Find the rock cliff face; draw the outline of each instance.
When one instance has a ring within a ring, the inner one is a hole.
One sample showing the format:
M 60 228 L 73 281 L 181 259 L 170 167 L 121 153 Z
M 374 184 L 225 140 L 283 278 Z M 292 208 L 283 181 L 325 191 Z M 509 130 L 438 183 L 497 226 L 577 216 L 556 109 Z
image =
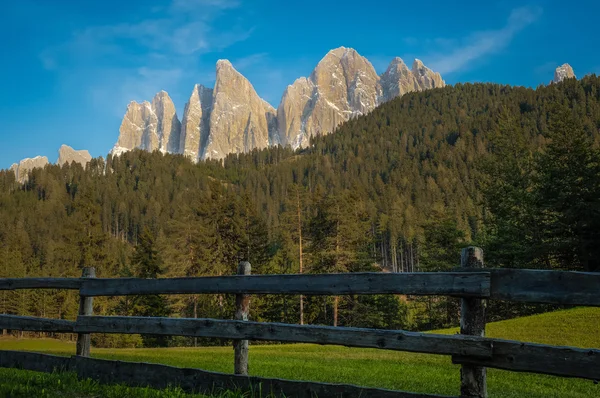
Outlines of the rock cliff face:
M 381 84 L 383 93 L 382 102 L 386 102 L 396 97 L 401 96 L 409 92 L 426 90 L 446 86 L 439 73 L 434 72 L 428 68 L 419 60 L 415 60 L 411 71 L 400 57 L 396 57 L 390 64 L 387 69 L 381 76 Z
M 370 62 L 353 49 L 341 47 L 327 53 L 308 78 L 299 78 L 285 90 L 277 110 L 258 96 L 251 83 L 235 69 L 228 60 L 217 61 L 215 88 L 196 85 L 185 107 L 181 125 L 178 120 L 173 103 L 166 92 L 159 93 L 152 102 L 130 103 L 121 125 L 119 139 L 112 151 L 113 156 L 135 148 L 183 154 L 196 162 L 201 159 L 221 159 L 230 153 L 241 153 L 274 145 L 289 145 L 295 148 L 307 146 L 311 136 L 330 133 L 340 124 L 352 118 L 369 112 L 382 103 L 409 92 L 441 87 L 445 84 L 440 75 L 425 67 L 420 60 L 415 60 L 410 70 L 400 58 L 395 58 L 383 74 L 379 77 Z
M 154 98 L 152 102 L 151 107 L 155 114 L 157 119 L 157 124 L 156 135 L 158 139 L 158 149 L 164 153 L 178 153 L 180 148 L 180 143 L 181 123 L 177 116 L 175 106 L 167 92 L 161 90 Z
M 30 171 L 36 168 L 43 168 L 49 164 L 48 158 L 44 156 L 38 156 L 34 158 L 26 158 L 22 160 L 17 164 L 13 164 L 10 169 L 15 173 L 16 180 L 21 183 L 24 183 L 28 181 Z M 78 163 L 85 167 L 85 165 L 91 161 L 92 157 L 87 150 L 75 150 L 69 146 L 65 145 L 62 145 L 59 150 L 59 156 L 56 164 L 60 166 L 73 162 Z
M 49 163 L 47 157 L 43 156 L 38 156 L 34 158 L 28 158 L 21 160 L 19 164 L 13 164 L 11 167 L 15 174 L 16 180 L 22 183 L 28 181 L 29 176 L 29 172 L 35 168 L 43 168 Z
M 60 167 L 66 163 L 70 164 L 71 162 L 75 162 L 81 164 L 84 168 L 87 163 L 91 161 L 92 157 L 87 150 L 75 150 L 69 146 L 66 145 L 62 145 L 59 150 L 59 155 L 57 163 Z
M 180 146 L 180 137 L 181 123 L 177 117 L 174 104 L 166 92 L 162 91 L 156 95 L 151 103 L 147 101 L 140 103 L 133 101 L 128 105 L 127 110 L 119 130 L 119 138 L 111 152 L 114 156 L 125 152 L 137 148 L 149 151 L 159 150 L 164 153 L 178 153 Z
M 202 158 L 223 159 L 228 153 L 241 153 L 257 149 L 266 148 L 269 144 L 269 119 L 266 115 L 273 115 L 275 110 L 258 96 L 250 82 L 235 69 L 228 60 L 218 60 L 217 65 L 216 80 L 213 95 L 213 99 L 207 143 L 202 154 Z
M 568 78 L 575 78 L 576 76 L 572 67 L 567 63 L 564 64 L 556 68 L 553 81 L 554 83 L 558 83 Z
M 332 131 L 341 123 L 348 120 L 352 117 L 369 112 L 377 106 L 381 92 L 376 71 L 367 59 L 359 55 L 355 50 L 341 47 L 329 52 L 318 64 L 308 79 L 304 78 L 299 79 L 286 89 L 278 109 L 278 129 L 283 145 L 290 145 L 295 148 L 308 145 L 310 137 L 320 134 L 326 134 Z
M 311 136 L 330 133 L 341 123 L 353 117 L 370 112 L 378 105 L 409 92 L 441 87 L 445 85 L 439 73 L 433 72 L 419 60 L 415 60 L 411 71 L 400 58 L 395 58 L 383 74 L 378 76 L 369 61 L 352 49 L 342 47 L 330 51 L 319 63 L 308 79 L 300 78 L 287 88 L 278 110 L 278 128 L 282 143 L 296 148 L 306 146 Z
M 185 106 L 182 123 L 179 153 L 183 154 L 196 162 L 200 158 L 205 147 L 209 132 L 210 116 L 212 108 L 213 94 L 213 90 L 200 85 L 196 85 L 193 90 L 189 100 Z

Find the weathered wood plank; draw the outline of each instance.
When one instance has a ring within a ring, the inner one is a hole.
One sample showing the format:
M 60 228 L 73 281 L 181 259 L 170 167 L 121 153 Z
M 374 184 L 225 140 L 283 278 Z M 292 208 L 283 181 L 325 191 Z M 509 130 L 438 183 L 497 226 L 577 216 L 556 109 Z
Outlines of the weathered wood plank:
M 600 273 L 510 269 L 486 269 L 481 272 L 474 272 L 464 268 L 452 273 L 365 273 L 314 275 L 268 275 L 157 279 L 150 280 L 129 278 L 119 279 L 96 279 L 92 282 L 76 278 L 0 278 L 0 290 L 35 289 L 82 289 L 81 293 L 87 296 L 155 294 L 221 293 L 338 295 L 343 294 L 380 294 L 445 295 L 487 298 L 498 300 L 569 305 L 600 306 Z
M 81 278 L 0 278 L 0 290 L 34 289 L 66 289 L 75 290 L 80 288 L 81 284 Z
M 41 318 L 25 316 L 5 315 L 0 315 L 0 329 L 43 332 L 70 333 L 74 331 L 75 322 L 66 320 Z
M 477 297 L 489 297 L 490 276 L 482 273 L 440 272 L 438 273 L 367 273 L 271 275 L 233 276 L 161 279 L 141 279 L 131 278 L 86 280 L 82 282 L 81 294 L 87 296 L 100 296 L 158 294 L 227 293 L 234 294 L 299 294 L 322 295 L 371 294 L 447 295 Z
M 82 356 L 89 357 L 91 352 L 91 337 L 89 334 L 79 333 L 77 337 L 76 351 L 76 355 Z M 79 310 L 78 315 L 91 316 L 93 312 L 93 297 L 88 297 L 80 294 Z M 82 278 L 95 278 L 95 267 L 85 267 L 82 272 Z
M 0 351 L 0 367 L 22 369 L 50 373 L 57 371 L 76 371 L 79 378 L 96 380 L 105 383 L 114 383 L 163 389 L 172 386 L 178 386 L 188 392 L 212 393 L 228 390 L 251 392 L 249 396 L 256 398 L 265 397 L 310 398 L 347 398 L 370 397 L 395 398 L 451 398 L 446 396 L 369 388 L 349 385 L 283 380 L 243 376 L 205 371 L 197 369 L 179 368 L 164 365 L 95 359 L 80 356 L 64 357 L 38 353 L 14 351 Z
M 492 353 L 492 342 L 481 338 L 456 335 L 442 335 L 403 331 L 304 325 L 298 325 L 209 319 L 124 317 L 114 317 L 95 316 L 91 317 L 78 317 L 75 332 L 95 333 L 155 334 L 234 339 L 242 339 L 341 345 L 351 347 L 376 348 L 392 350 L 451 355 L 464 355 L 490 357 Z
M 248 365 L 249 341 L 245 339 L 243 340 L 234 340 L 233 344 L 234 348 L 234 373 L 237 375 L 248 375 Z M 248 321 L 250 301 L 250 295 L 244 294 L 236 294 L 236 310 L 234 318 L 238 321 Z M 245 260 L 238 265 L 238 275 L 251 275 L 251 264 Z
M 461 298 L 460 334 L 465 335 L 483 337 L 485 336 L 485 327 L 486 323 L 485 318 L 485 300 L 478 298 Z M 485 367 L 465 364 L 461 366 L 461 397 L 470 398 L 487 398 L 487 375 Z M 461 253 L 461 267 L 469 269 L 480 269 L 484 268 L 483 257 L 483 249 L 472 246 L 463 249 Z
M 571 347 L 562 347 L 493 339 L 493 356 L 489 358 L 479 358 L 459 356 L 453 356 L 452 361 L 457 364 L 466 364 L 497 368 L 521 372 L 529 372 L 559 376 L 581 378 L 595 380 L 600 380 L 600 350 L 594 349 L 583 349 Z
M 70 357 L 64 357 L 38 353 L 30 352 L 12 351 L 0 350 L 0 368 L 12 368 L 51 373 L 55 371 L 68 371 L 72 370 L 72 362 Z
M 225 390 L 241 390 L 247 392 L 251 392 L 250 396 L 255 398 L 266 397 L 309 398 L 350 398 L 367 397 L 390 398 L 443 398 L 442 396 L 360 387 L 351 385 L 333 384 L 261 378 L 211 372 L 195 369 L 176 368 L 171 366 L 143 363 L 134 363 L 78 357 L 73 357 L 78 375 L 81 379 L 90 378 L 107 383 L 121 383 L 133 386 L 148 386 L 161 389 L 170 386 L 178 386 L 187 392 L 213 393 Z
M 600 306 L 600 273 L 536 270 L 506 269 L 487 269 L 484 271 L 492 273 L 490 298 L 497 300 L 570 305 Z

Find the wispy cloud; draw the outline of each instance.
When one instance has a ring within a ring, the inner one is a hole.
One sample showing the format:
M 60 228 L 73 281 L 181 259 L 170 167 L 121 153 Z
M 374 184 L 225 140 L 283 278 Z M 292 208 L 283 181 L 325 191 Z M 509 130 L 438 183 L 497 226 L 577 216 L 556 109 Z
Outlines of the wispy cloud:
M 505 25 L 501 29 L 476 32 L 469 36 L 457 42 L 449 41 L 445 39 L 440 39 L 440 44 L 451 48 L 450 51 L 443 54 L 439 53 L 427 57 L 429 66 L 443 75 L 452 73 L 462 69 L 468 64 L 474 61 L 495 53 L 507 47 L 518 33 L 539 19 L 542 13 L 542 9 L 538 7 L 520 7 L 512 10 Z
M 258 53 L 249 55 L 245 57 L 239 58 L 232 61 L 232 63 L 236 69 L 240 70 L 240 71 L 252 66 L 254 66 L 262 63 L 267 59 L 268 54 L 264 52 L 262 53 Z
M 148 18 L 133 23 L 93 26 L 75 32 L 69 41 L 44 50 L 40 56 L 45 67 L 56 68 L 62 58 L 71 54 L 84 61 L 89 56 L 97 57 L 108 54 L 113 55 L 120 53 L 124 56 L 131 45 L 139 46 L 146 51 L 161 52 L 177 56 L 203 53 L 211 51 L 219 51 L 237 42 L 248 38 L 253 29 L 232 25 L 224 32 L 215 29 L 212 23 L 224 10 L 237 7 L 239 2 L 231 0 L 173 0 L 167 8 L 157 11 Z
M 203 74 L 201 66 L 201 55 L 212 52 L 219 52 L 236 43 L 247 39 L 252 34 L 252 26 L 244 26 L 242 22 L 219 26 L 219 19 L 240 6 L 241 2 L 237 0 L 171 0 L 167 5 L 154 7 L 141 19 L 112 24 L 91 26 L 73 32 L 69 40 L 47 48 L 38 56 L 45 69 L 54 71 L 71 85 L 81 84 L 95 107 L 106 106 L 112 115 L 124 113 L 126 104 L 131 100 L 151 99 L 158 90 L 176 90 L 183 81 L 194 82 L 198 74 Z M 247 64 L 253 61 L 249 58 L 241 62 Z
M 121 69 L 117 68 L 105 70 L 103 74 L 96 80 L 91 82 L 87 90 L 93 106 L 98 109 L 109 112 L 109 115 L 113 117 L 121 117 L 125 111 L 125 106 L 131 101 L 136 101 L 140 102 L 146 100 L 151 101 L 155 94 L 162 89 L 166 88 L 173 87 L 179 82 L 183 74 L 183 70 L 179 68 L 167 69 L 145 67 L 141 67 L 136 69 Z

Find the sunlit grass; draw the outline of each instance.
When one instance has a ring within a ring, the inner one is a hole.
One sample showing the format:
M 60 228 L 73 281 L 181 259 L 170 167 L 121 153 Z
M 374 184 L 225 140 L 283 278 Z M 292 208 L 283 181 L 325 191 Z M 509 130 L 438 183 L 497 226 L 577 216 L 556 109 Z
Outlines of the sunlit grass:
M 452 364 L 449 357 L 371 349 L 363 349 L 303 344 L 288 344 L 284 345 L 251 345 L 249 362 L 251 375 L 299 380 L 345 383 L 418 392 L 459 395 L 460 367 Z M 600 348 L 600 308 L 579 308 L 488 324 L 487 336 L 522 341 L 589 348 Z M 488 389 L 491 397 L 600 397 L 600 386 L 590 381 L 488 369 Z M 167 364 L 174 366 L 196 368 L 229 373 L 233 373 L 233 349 L 229 347 L 207 347 L 201 348 L 129 349 L 92 349 L 92 357 Z M 75 344 L 55 340 L 13 339 L 0 339 L 0 349 L 37 351 L 61 355 L 74 355 Z M 455 333 L 457 330 L 444 330 L 439 333 Z M 4 374 L 5 370 L 0 370 L 0 379 Z

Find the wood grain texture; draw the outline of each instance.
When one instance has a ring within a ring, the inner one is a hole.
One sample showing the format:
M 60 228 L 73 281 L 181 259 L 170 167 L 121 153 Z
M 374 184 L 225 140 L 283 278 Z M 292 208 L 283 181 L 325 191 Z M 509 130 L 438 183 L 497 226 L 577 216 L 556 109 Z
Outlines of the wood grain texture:
M 485 300 L 478 298 L 461 298 L 461 307 L 460 330 L 461 335 L 484 337 L 486 324 L 485 313 L 486 304 Z M 485 367 L 466 363 L 461 366 L 461 397 L 470 398 L 487 398 L 487 373 Z M 461 255 L 461 267 L 464 269 L 484 269 L 483 254 L 483 249 L 471 246 L 462 250 Z
M 596 306 L 600 306 L 600 273 L 559 271 L 507 269 L 487 269 L 484 271 L 492 273 L 491 288 L 491 299 L 511 301 L 554 304 Z
M 45 332 L 68 333 L 73 333 L 75 326 L 75 322 L 66 320 L 65 320 L 31 317 L 27 316 L 4 315 L 0 315 L 0 330 L 2 329 L 26 331 Z
M 466 364 L 489 367 L 521 372 L 529 372 L 559 376 L 581 378 L 595 380 L 600 380 L 600 350 L 594 349 L 583 349 L 571 347 L 561 347 L 494 339 L 493 344 L 493 356 L 489 358 L 480 358 L 457 356 L 452 357 L 455 364 Z
M 213 393 L 228 390 L 239 390 L 250 392 L 252 397 L 323 398 L 352 398 L 367 397 L 390 398 L 444 398 L 439 395 L 435 395 L 359 387 L 351 385 L 319 383 L 273 379 L 226 374 L 193 369 L 187 369 L 155 364 L 125 362 L 74 357 L 75 367 L 80 378 L 92 378 L 107 383 L 122 383 L 132 386 L 150 386 L 156 388 L 165 388 L 169 386 L 178 386 L 187 392 Z
M 370 397 L 393 398 L 451 398 L 443 395 L 426 394 L 361 387 L 352 385 L 309 382 L 243 376 L 213 372 L 187 368 L 179 368 L 158 364 L 136 363 L 88 358 L 79 356 L 63 357 L 29 352 L 9 351 L 0 351 L 0 367 L 22 369 L 50 373 L 57 371 L 75 371 L 80 379 L 92 379 L 103 383 L 124 384 L 131 386 L 148 387 L 160 389 L 179 385 L 185 392 L 212 393 L 230 390 L 248 392 L 252 398 L 273 397 L 302 398 L 349 398 Z
M 351 347 L 376 348 L 392 350 L 451 355 L 462 355 L 491 357 L 493 341 L 479 338 L 456 335 L 442 335 L 403 331 L 304 325 L 299 325 L 208 319 L 124 317 L 110 317 L 94 316 L 92 317 L 79 317 L 75 328 L 76 332 L 95 333 L 155 334 L 205 337 L 293 342 L 339 345 Z
M 82 356 L 89 357 L 91 353 L 91 337 L 89 334 L 79 333 L 77 337 L 76 354 Z M 79 310 L 78 314 L 82 316 L 91 316 L 93 312 L 93 297 L 89 297 L 80 294 Z M 95 278 L 95 268 L 91 267 L 85 267 L 82 271 L 82 278 Z
M 208 277 L 190 278 L 150 279 L 127 278 L 86 280 L 82 283 L 81 294 L 87 296 L 107 296 L 151 294 L 190 294 L 194 293 L 265 294 L 300 294 L 323 295 L 365 294 L 447 295 L 471 297 L 489 297 L 490 280 L 488 275 L 484 273 L 444 272 L 435 273 L 366 273 L 267 275 Z
M 63 289 L 76 290 L 80 288 L 81 284 L 81 278 L 0 278 L 0 290 L 36 289 Z
M 246 339 L 242 340 L 234 340 L 233 344 L 234 350 L 234 373 L 237 375 L 248 375 L 248 366 L 249 344 L 249 340 Z M 234 319 L 238 321 L 248 321 L 250 305 L 250 295 L 246 294 L 236 294 L 236 309 Z M 238 275 L 251 275 L 251 264 L 245 261 L 238 264 Z
M 27 352 L 4 350 L 0 350 L 0 368 L 12 368 L 51 373 L 55 371 L 69 371 L 73 370 L 73 364 L 71 358 L 31 352 Z

